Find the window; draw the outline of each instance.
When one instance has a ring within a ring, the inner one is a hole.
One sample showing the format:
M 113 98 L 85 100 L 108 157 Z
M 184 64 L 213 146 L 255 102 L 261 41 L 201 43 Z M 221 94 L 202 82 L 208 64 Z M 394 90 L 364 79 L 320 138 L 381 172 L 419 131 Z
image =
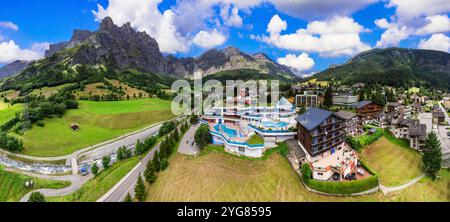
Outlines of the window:
M 323 173 L 318 173 L 319 176 L 323 176 Z

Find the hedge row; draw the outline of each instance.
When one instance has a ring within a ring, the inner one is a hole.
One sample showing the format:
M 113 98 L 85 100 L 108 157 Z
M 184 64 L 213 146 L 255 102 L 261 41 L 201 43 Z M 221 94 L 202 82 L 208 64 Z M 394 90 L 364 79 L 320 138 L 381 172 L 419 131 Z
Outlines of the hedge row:
M 363 179 L 345 182 L 320 181 L 316 180 L 309 180 L 309 184 L 306 184 L 312 189 L 323 192 L 333 194 L 350 194 L 363 192 L 373 188 L 379 185 L 377 176 L 370 176 L 370 177 Z
M 304 164 L 302 167 L 302 175 L 304 183 L 310 188 L 322 192 L 332 194 L 349 194 L 360 193 L 376 187 L 379 185 L 378 178 L 376 175 L 363 179 L 345 182 L 322 181 L 310 179 L 311 178 L 305 178 L 305 175 L 311 175 L 311 170 L 308 164 Z
M 369 173 L 372 175 L 378 176 L 378 173 L 367 165 L 364 161 L 360 160 L 358 160 L 363 168 Z

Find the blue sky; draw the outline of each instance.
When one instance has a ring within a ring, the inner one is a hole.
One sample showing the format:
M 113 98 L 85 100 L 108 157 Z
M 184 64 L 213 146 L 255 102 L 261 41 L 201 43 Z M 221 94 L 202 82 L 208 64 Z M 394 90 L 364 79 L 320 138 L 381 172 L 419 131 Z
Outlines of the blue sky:
M 17 59 L 40 59 L 48 44 L 69 40 L 74 29 L 83 29 L 94 30 L 98 28 L 98 20 L 106 16 L 111 16 L 116 23 L 130 22 L 135 29 L 145 31 L 157 40 L 164 54 L 174 54 L 179 57 L 197 56 L 210 48 L 222 48 L 228 46 L 235 46 L 249 53 L 264 52 L 276 61 L 296 68 L 301 73 L 310 73 L 326 69 L 329 65 L 343 63 L 357 53 L 373 48 L 400 47 L 433 49 L 449 52 L 450 42 L 449 38 L 450 24 L 449 16 L 450 8 L 450 0 L 417 0 L 413 6 L 408 0 L 333 0 L 163 0 L 130 0 L 126 1 L 114 0 L 62 0 L 58 1 L 46 0 L 4 0 L 0 9 L 0 66 Z

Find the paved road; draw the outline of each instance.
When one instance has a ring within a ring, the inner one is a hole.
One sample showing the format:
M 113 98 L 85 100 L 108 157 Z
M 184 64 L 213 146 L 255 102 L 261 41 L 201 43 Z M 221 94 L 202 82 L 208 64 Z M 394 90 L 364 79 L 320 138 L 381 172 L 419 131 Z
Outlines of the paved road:
M 43 179 L 62 181 L 68 181 L 72 183 L 67 187 L 60 189 L 43 189 L 35 190 L 31 191 L 24 196 L 20 199 L 20 202 L 27 202 L 31 193 L 38 191 L 42 193 L 47 197 L 63 196 L 71 194 L 75 192 L 79 189 L 80 189 L 82 185 L 86 183 L 89 179 L 93 178 L 92 174 L 86 176 L 76 175 L 53 176 L 39 174 L 27 172 L 19 172 L 22 174 Z M 8 171 L 16 172 L 18 172 L 14 170 L 10 170 Z
M 63 156 L 55 157 L 37 157 L 20 154 L 12 153 L 8 151 L 4 150 L 0 150 L 0 152 L 8 155 L 15 156 L 26 159 L 38 161 L 53 161 L 64 160 L 73 158 L 77 158 L 81 156 L 91 155 L 96 156 L 96 153 L 100 154 L 103 152 L 109 153 L 111 149 L 119 148 L 121 146 L 135 143 L 139 139 L 144 139 L 150 136 L 156 132 L 161 126 L 163 122 L 157 123 L 147 127 L 131 133 L 124 135 L 118 137 L 111 140 L 107 141 L 91 146 L 78 150 L 71 154 Z M 177 119 L 180 117 L 172 119 L 173 120 Z
M 113 187 L 103 196 L 96 202 L 122 202 L 125 198 L 128 193 L 132 196 L 134 196 L 134 189 L 138 176 L 143 174 L 145 170 L 147 164 L 153 157 L 155 152 L 160 150 L 160 144 L 157 144 L 126 176 Z M 183 137 L 182 140 L 187 136 L 187 132 Z
M 137 140 L 141 140 L 141 141 L 157 132 L 162 125 L 163 124 L 157 124 L 134 133 L 123 136 L 118 140 L 108 143 L 101 145 L 97 145 L 95 150 L 90 151 L 86 154 L 82 154 L 84 159 L 88 159 L 97 157 L 102 158 L 101 154 L 106 155 L 110 153 L 114 153 L 120 146 L 135 144 Z M 60 189 L 46 189 L 36 190 L 42 192 L 46 196 L 61 196 L 68 195 L 76 191 L 90 179 L 94 177 L 91 173 L 87 176 L 82 176 L 78 174 L 74 175 L 58 176 L 44 175 L 27 172 L 20 171 L 20 173 L 41 178 L 52 180 L 57 180 L 70 181 L 71 185 L 68 187 Z M 159 150 L 159 143 L 151 152 L 141 160 L 137 167 L 143 162 L 147 163 L 146 162 L 153 157 L 155 150 Z M 32 191 L 22 197 L 21 201 L 27 201 Z M 142 168 L 145 170 L 145 163 Z M 137 175 L 135 178 L 137 179 Z
M 199 148 L 194 141 L 194 138 L 196 130 L 200 127 L 200 124 L 198 124 L 189 128 L 189 129 L 185 134 L 185 135 L 181 140 L 178 152 L 187 155 L 192 155 L 194 156 L 199 154 L 200 153 L 200 149 Z

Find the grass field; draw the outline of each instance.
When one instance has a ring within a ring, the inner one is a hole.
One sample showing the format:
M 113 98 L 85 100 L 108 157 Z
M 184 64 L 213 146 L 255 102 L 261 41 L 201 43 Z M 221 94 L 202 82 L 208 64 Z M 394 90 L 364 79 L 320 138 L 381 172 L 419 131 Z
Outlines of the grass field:
M 49 97 L 52 95 L 57 93 L 57 92 L 65 87 L 72 85 L 71 83 L 66 83 L 68 84 L 63 84 L 58 86 L 50 87 L 45 87 L 38 89 L 33 90 L 30 94 L 33 95 L 40 96 Z
M 77 191 L 71 195 L 58 197 L 51 197 L 47 198 L 47 202 L 94 202 L 102 196 L 107 192 L 117 183 L 129 172 L 136 166 L 139 161 L 139 157 L 136 156 L 131 158 L 117 163 L 112 166 L 106 170 L 102 170 L 99 175 L 95 178 L 90 180 L 85 184 Z
M 386 186 L 396 186 L 404 184 L 422 174 L 423 163 L 420 154 L 410 148 L 406 148 L 392 142 L 384 137 L 366 147 L 361 153 L 359 157 L 363 160 L 373 169 L 379 173 L 381 183 Z
M 77 150 L 105 141 L 112 139 L 124 134 L 132 132 L 149 125 L 174 118 L 174 116 L 170 110 L 170 101 L 166 101 L 154 98 L 145 99 L 107 102 L 80 101 L 79 109 L 73 110 L 68 110 L 62 118 L 45 119 L 45 127 L 34 126 L 22 136 L 25 148 L 24 154 L 35 156 L 60 156 L 70 154 Z M 80 127 L 80 131 L 72 131 L 69 126 L 74 123 L 78 123 Z
M 1 91 L 0 96 L 2 96 L 2 98 L 7 97 L 5 98 L 11 99 L 9 100 L 15 99 L 19 97 L 20 93 L 21 92 L 13 90 L 9 90 L 7 91 L 2 92 Z M 2 100 L 3 102 L 3 99 Z
M 0 202 L 15 202 L 19 201 L 22 196 L 34 189 L 47 188 L 56 189 L 65 187 L 70 185 L 70 182 L 54 181 L 46 180 L 35 178 L 30 177 L 16 173 L 9 172 L 4 170 L 0 167 Z M 25 181 L 29 180 L 33 179 L 35 183 L 34 188 L 24 188 Z
M 13 106 L 10 105 L 3 102 L 0 102 L 0 125 L 4 124 L 5 123 L 11 119 L 14 118 L 15 114 L 21 111 L 23 107 L 21 104 L 17 104 Z
M 318 81 L 318 80 L 314 78 L 315 79 L 312 79 L 306 82 L 302 83 L 302 85 L 312 84 L 316 84 L 319 85 L 319 84 L 324 87 L 326 87 L 330 84 L 329 83 L 328 81 Z
M 197 157 L 190 157 L 178 154 L 171 157 L 169 167 L 159 175 L 155 184 L 148 186 L 147 201 L 151 202 L 158 201 L 179 201 L 183 202 L 198 201 L 228 201 L 232 202 L 243 201 L 255 202 L 286 201 L 359 201 L 367 202 L 382 201 L 449 201 L 449 189 L 448 185 L 450 178 L 442 179 L 433 183 L 427 179 L 405 190 L 385 196 L 380 192 L 364 196 L 348 197 L 325 196 L 307 191 L 302 185 L 298 176 L 293 170 L 287 160 L 277 153 L 273 153 L 265 160 L 246 160 L 218 152 L 211 152 Z
M 143 98 L 149 97 L 148 93 L 142 90 L 140 90 L 120 81 L 116 80 L 105 80 L 107 81 L 113 86 L 121 90 L 126 94 L 122 96 L 122 99 L 126 99 L 128 94 L 130 99 L 137 98 L 138 98 L 139 94 L 141 94 Z M 107 95 L 113 92 L 105 88 L 98 88 L 104 86 L 105 86 L 105 84 L 101 82 L 97 82 L 99 83 L 94 83 L 86 85 L 84 90 L 83 91 L 79 91 L 79 90 L 75 92 L 75 96 L 77 96 L 77 98 L 82 97 L 80 96 L 87 97 L 97 95 L 101 96 L 103 95 Z

